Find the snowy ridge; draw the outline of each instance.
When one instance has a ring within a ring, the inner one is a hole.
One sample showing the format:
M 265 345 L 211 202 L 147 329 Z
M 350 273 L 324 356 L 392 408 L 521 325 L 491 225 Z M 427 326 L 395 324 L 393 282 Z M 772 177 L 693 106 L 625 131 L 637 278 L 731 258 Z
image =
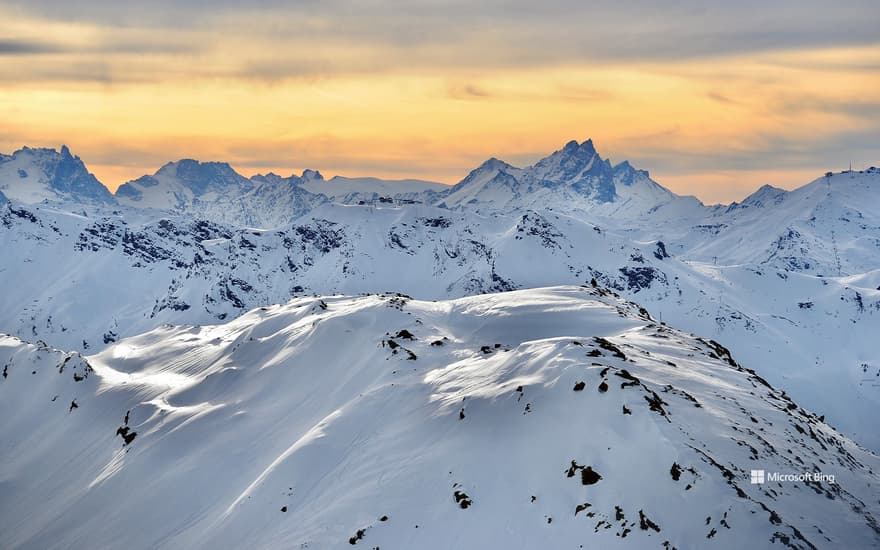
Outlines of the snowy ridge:
M 6 449 L 0 475 L 0 536 L 3 547 L 105 547 L 123 540 L 134 547 L 460 548 L 467 547 L 739 548 L 746 539 L 757 547 L 870 547 L 880 543 L 876 494 L 880 458 L 861 449 L 740 364 L 720 345 L 659 324 L 646 311 L 599 288 L 559 287 L 428 302 L 397 295 L 299 298 L 286 304 L 258 309 L 220 326 L 167 326 L 114 344 L 98 355 L 82 357 L 7 337 L 0 339 L 0 364 L 6 365 L 0 384 L 0 439 Z M 750 484 L 750 469 L 787 473 L 822 472 L 836 481 Z
M 872 206 L 880 197 L 880 171 L 869 170 L 864 172 L 845 172 L 819 178 L 804 186 L 789 192 L 764 186 L 741 203 L 721 208 L 692 231 L 704 231 L 709 228 L 712 239 L 703 239 L 690 251 L 693 258 L 707 261 L 716 256 L 729 263 L 752 263 L 825 277 L 857 274 L 880 267 L 880 215 Z M 692 234 L 688 239 L 699 240 Z
M 354 203 L 360 200 L 376 199 L 381 196 L 392 197 L 410 198 L 414 200 L 426 192 L 440 193 L 448 189 L 448 185 L 416 179 L 387 180 L 371 177 L 352 178 L 340 176 L 336 176 L 327 181 L 315 178 L 303 180 L 302 187 L 315 194 L 323 194 L 335 202 L 348 203 Z
M 276 228 L 286 225 L 320 205 L 330 201 L 347 204 L 386 202 L 397 202 L 413 203 L 430 201 L 448 186 L 419 180 L 384 180 L 376 178 L 346 178 L 338 176 L 326 182 L 318 170 L 305 170 L 301 176 L 293 175 L 285 178 L 273 173 L 246 178 L 237 173 L 226 163 L 202 163 L 192 160 L 182 160 L 165 166 L 152 176 L 145 176 L 122 185 L 115 194 L 122 205 L 138 209 L 146 208 L 158 211 L 157 215 L 187 215 L 220 223 L 246 227 Z

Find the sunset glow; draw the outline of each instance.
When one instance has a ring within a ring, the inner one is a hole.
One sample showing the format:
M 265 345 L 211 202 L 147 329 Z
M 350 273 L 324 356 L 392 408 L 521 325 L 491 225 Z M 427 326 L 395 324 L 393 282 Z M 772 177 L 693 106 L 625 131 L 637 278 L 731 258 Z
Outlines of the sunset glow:
M 180 157 L 227 161 L 245 175 L 268 171 L 285 174 L 311 167 L 328 174 L 414 177 L 455 184 L 484 159 L 494 155 L 515 164 L 528 164 L 573 139 L 593 139 L 600 153 L 616 161 L 628 159 L 677 193 L 694 194 L 708 202 L 737 200 L 765 183 L 790 188 L 805 183 L 827 170 L 876 164 L 880 130 L 880 34 L 857 28 L 807 28 L 772 18 L 755 22 L 745 9 L 704 19 L 730 35 L 731 48 L 706 39 L 705 32 L 688 26 L 688 7 L 639 31 L 650 37 L 636 49 L 628 43 L 626 25 L 590 28 L 590 14 L 572 3 L 572 19 L 548 19 L 521 6 L 496 16 L 489 11 L 440 18 L 432 11 L 404 14 L 383 2 L 362 13 L 269 5 L 257 15 L 221 5 L 206 15 L 193 7 L 166 9 L 161 19 L 137 11 L 67 14 L 50 1 L 0 7 L 0 151 L 8 153 L 24 145 L 57 147 L 66 142 L 110 189 Z M 877 12 L 866 3 L 864 23 L 877 27 Z M 611 22 L 626 20 L 627 12 L 612 13 Z M 787 40 L 767 39 L 774 28 Z

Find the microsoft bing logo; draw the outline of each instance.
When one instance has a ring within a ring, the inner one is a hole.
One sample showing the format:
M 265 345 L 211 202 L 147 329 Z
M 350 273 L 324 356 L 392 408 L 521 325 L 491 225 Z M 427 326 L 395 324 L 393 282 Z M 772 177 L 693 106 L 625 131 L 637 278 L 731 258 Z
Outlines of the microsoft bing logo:
M 835 475 L 818 472 L 786 473 L 774 472 L 767 472 L 762 469 L 758 470 L 752 469 L 750 476 L 751 484 L 764 484 L 767 482 L 789 482 L 812 483 L 823 483 L 836 484 Z

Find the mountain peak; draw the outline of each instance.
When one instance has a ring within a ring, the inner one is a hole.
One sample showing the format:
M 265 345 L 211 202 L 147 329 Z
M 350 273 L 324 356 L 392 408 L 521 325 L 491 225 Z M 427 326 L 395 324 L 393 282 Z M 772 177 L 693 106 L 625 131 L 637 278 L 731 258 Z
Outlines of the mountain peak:
M 495 157 L 491 157 L 474 169 L 460 182 L 452 188 L 453 192 L 458 189 L 469 188 L 475 188 L 484 186 L 499 174 L 515 168 L 507 163 Z
M 601 202 L 612 202 L 616 196 L 612 179 L 613 171 L 609 162 L 601 158 L 594 147 L 592 140 L 589 139 L 581 143 L 570 141 L 563 148 L 540 160 L 529 169 L 545 188 L 566 185 Z
M 226 175 L 237 174 L 233 168 L 227 162 L 207 161 L 203 162 L 195 159 L 186 158 L 170 162 L 161 167 L 157 173 L 172 172 L 182 175 L 195 175 L 222 174 Z
M 532 168 L 546 172 L 546 176 L 558 181 L 560 177 L 571 177 L 575 171 L 579 171 L 593 164 L 594 159 L 602 161 L 595 148 L 591 139 L 580 143 L 574 140 L 569 141 L 564 147 L 539 160 Z
M 301 179 L 304 181 L 324 181 L 324 178 L 320 171 L 311 169 L 305 169 L 302 173 Z
M 197 195 L 232 187 L 252 188 L 252 183 L 238 173 L 226 162 L 203 162 L 192 159 L 182 159 L 165 165 L 154 175 L 160 175 L 173 177 Z
M 565 145 L 561 151 L 567 154 L 572 154 L 587 155 L 591 156 L 596 154 L 596 152 L 592 139 L 588 139 L 579 144 L 576 140 L 572 140 L 565 144 Z
M 126 183 L 117 189 L 116 196 L 133 206 L 176 210 L 185 209 L 188 204 L 208 194 L 242 194 L 254 188 L 254 182 L 239 174 L 227 162 L 202 162 L 194 159 L 184 158 L 164 165 L 151 176 L 146 175 Z
M 73 201 L 89 203 L 111 203 L 115 201 L 109 190 L 90 173 L 80 158 L 72 154 L 66 145 L 62 145 L 60 151 L 49 148 L 31 148 L 26 146 L 16 151 L 10 156 L 0 155 L 0 188 L 8 198 L 26 203 L 37 203 L 45 200 L 54 201 Z
M 747 197 L 740 203 L 734 203 L 729 206 L 732 208 L 750 206 L 761 207 L 776 204 L 788 193 L 786 190 L 775 187 L 768 184 L 765 184 Z
M 622 207 L 633 214 L 645 212 L 674 200 L 679 197 L 651 180 L 647 171 L 637 169 L 626 160 L 614 166 L 597 152 L 591 138 L 581 142 L 572 139 L 562 147 L 528 167 L 516 168 L 493 157 L 486 161 L 455 186 L 441 204 L 448 206 L 471 204 L 482 204 L 490 207 L 503 209 L 533 204 L 547 205 L 551 194 L 558 196 L 554 206 L 560 208 L 590 209 L 603 204 L 619 203 L 621 208 L 608 206 L 619 215 Z M 689 199 L 688 205 L 694 202 Z
M 512 166 L 507 163 L 495 157 L 491 157 L 482 163 L 476 170 L 503 170 Z

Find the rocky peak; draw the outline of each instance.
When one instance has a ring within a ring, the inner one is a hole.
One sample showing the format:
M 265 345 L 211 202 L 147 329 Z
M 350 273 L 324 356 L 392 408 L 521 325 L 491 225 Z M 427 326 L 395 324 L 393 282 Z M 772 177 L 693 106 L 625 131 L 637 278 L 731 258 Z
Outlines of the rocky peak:
M 0 173 L 1 185 L 7 196 L 27 203 L 38 202 L 42 200 L 67 200 L 90 203 L 111 203 L 115 201 L 107 188 L 90 173 L 80 158 L 72 154 L 66 145 L 62 145 L 60 151 L 49 148 L 36 148 L 24 147 L 11 155 L 0 157 Z

